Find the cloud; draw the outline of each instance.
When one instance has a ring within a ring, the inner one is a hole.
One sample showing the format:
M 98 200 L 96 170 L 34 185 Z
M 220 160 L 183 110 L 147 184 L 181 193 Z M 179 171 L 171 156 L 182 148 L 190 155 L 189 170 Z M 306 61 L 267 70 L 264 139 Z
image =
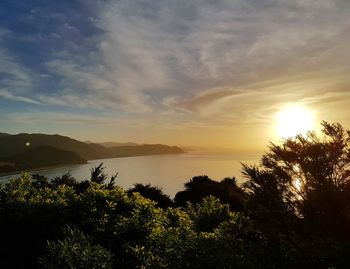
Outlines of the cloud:
M 98 117 L 90 115 L 79 115 L 70 113 L 58 112 L 48 112 L 44 113 L 32 112 L 27 112 L 25 113 L 11 113 L 8 117 L 14 122 L 22 124 L 46 124 L 48 123 L 76 125 L 84 125 L 88 124 L 93 125 L 113 125 L 118 124 L 118 120 L 110 118 L 106 118 L 102 119 Z
M 27 97 L 21 96 L 19 96 L 15 95 L 10 92 L 6 90 L 0 90 L 0 99 L 2 98 L 8 100 L 22 102 L 32 104 L 39 104 L 39 102 L 33 99 Z
M 158 2 L 154 1 L 120 1 L 108 3 L 99 13 L 99 24 L 106 32 L 101 47 L 101 55 L 116 88 L 115 92 L 123 90 L 145 94 L 149 98 L 143 99 L 151 105 L 169 104 L 168 100 L 182 100 L 182 106 L 191 111 L 196 111 L 198 106 L 205 104 L 216 103 L 227 94 L 231 95 L 230 91 L 222 93 L 220 88 L 231 88 L 257 93 L 256 97 L 250 95 L 251 101 L 260 98 L 259 91 L 265 91 L 264 87 L 249 89 L 252 83 L 260 84 L 271 80 L 277 82 L 279 78 L 298 76 L 305 73 L 318 72 L 321 79 L 324 71 L 331 70 L 336 67 L 339 71 L 330 79 L 334 82 L 338 76 L 342 76 L 349 71 L 348 63 L 349 53 L 346 49 L 349 39 L 346 33 L 349 28 L 344 10 L 349 10 L 349 6 L 340 1 L 297 1 L 292 3 L 288 1 L 218 1 L 214 4 L 210 1 L 180 1 L 175 4 L 169 1 Z M 284 94 L 287 90 L 276 89 L 274 95 Z M 295 90 L 300 92 L 301 98 L 305 91 L 301 88 Z M 338 17 L 336 21 L 330 18 Z M 281 87 L 285 85 L 275 85 Z
M 20 92 L 24 93 L 29 91 L 33 87 L 34 79 L 30 75 L 30 71 L 16 62 L 16 60 L 11 57 L 8 51 L 5 50 L 0 47 L 0 87 L 5 88 L 14 92 Z
M 45 33 L 40 33 L 47 45 L 42 52 L 34 51 L 38 59 L 33 69 L 24 64 L 19 55 L 4 43 L 0 45 L 6 48 L 6 56 L 0 66 L 4 66 L 0 71 L 10 74 L 3 81 L 3 98 L 30 103 L 41 103 L 47 106 L 61 106 L 79 109 L 98 109 L 131 118 L 135 115 L 147 115 L 150 122 L 167 115 L 174 122 L 196 122 L 200 125 L 207 121 L 215 125 L 238 123 L 265 124 L 282 104 L 289 102 L 303 102 L 319 108 L 333 105 L 341 99 L 350 100 L 350 96 L 345 93 L 350 85 L 349 72 L 350 49 L 348 49 L 350 24 L 348 17 L 350 5 L 348 0 L 252 0 L 217 0 L 169 1 L 121 0 L 117 1 L 80 1 L 79 5 L 69 8 L 71 13 L 80 14 L 75 17 L 55 11 Z M 31 23 L 41 23 L 36 17 L 45 12 L 36 12 Z M 11 30 L 2 30 L 0 36 L 6 36 Z M 37 42 L 37 47 L 43 47 L 43 43 Z

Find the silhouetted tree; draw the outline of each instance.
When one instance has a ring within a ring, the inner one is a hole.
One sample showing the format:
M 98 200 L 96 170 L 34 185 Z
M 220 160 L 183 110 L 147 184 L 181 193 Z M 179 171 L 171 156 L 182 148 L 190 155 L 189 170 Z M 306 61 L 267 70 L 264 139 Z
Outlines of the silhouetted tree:
M 157 202 L 157 206 L 164 208 L 169 207 L 173 205 L 173 202 L 168 195 L 164 194 L 162 190 L 158 187 L 152 186 L 149 184 L 143 185 L 145 184 L 134 184 L 134 187 L 128 190 L 128 193 L 132 193 L 137 192 L 139 193 L 144 197 L 154 201 Z
M 117 178 L 119 173 L 115 173 L 117 174 L 112 175 L 108 183 L 107 185 L 106 183 L 106 188 L 109 189 L 113 189 L 115 186 L 115 182 Z
M 64 185 L 73 187 L 77 185 L 77 180 L 72 176 L 70 172 L 68 172 L 59 177 L 55 177 L 51 182 L 53 186 L 55 186 Z
M 102 185 L 103 185 L 107 186 L 105 187 L 110 189 L 114 187 L 115 181 L 118 175 L 118 173 L 112 176 L 111 177 L 108 183 L 106 182 L 108 178 L 108 175 L 104 173 L 105 168 L 103 165 L 103 163 L 102 163 L 97 166 L 93 168 L 91 168 L 91 174 L 90 181 Z
M 90 169 L 91 173 L 91 175 L 90 180 L 86 180 L 80 181 L 76 180 L 71 174 L 72 173 L 68 172 L 62 175 L 63 176 L 56 177 L 51 181 L 49 185 L 52 187 L 56 187 L 62 185 L 73 187 L 78 193 L 80 193 L 84 191 L 89 187 L 91 183 L 96 183 L 108 189 L 113 189 L 115 184 L 116 179 L 118 175 L 118 173 L 117 173 L 110 178 L 108 182 L 106 182 L 108 178 L 108 174 L 107 176 L 104 172 L 103 162 L 101 164 L 97 166 Z
M 49 184 L 48 178 L 44 176 L 37 173 L 31 175 L 31 179 L 34 181 L 34 185 L 36 185 L 36 187 L 41 188 L 39 187 L 43 188 L 48 186 Z
M 102 184 L 106 181 L 108 176 L 104 173 L 104 170 L 103 163 L 102 163 L 97 166 L 90 169 L 91 173 L 90 181 L 93 182 L 100 184 Z
M 248 210 L 251 216 L 266 230 L 271 230 L 275 233 L 283 233 L 288 237 L 293 237 L 298 246 L 307 245 L 316 253 L 316 260 L 320 261 L 320 253 L 325 253 L 324 259 L 333 259 L 329 256 L 332 251 L 339 252 L 333 240 L 350 240 L 350 132 L 345 130 L 340 124 L 323 122 L 322 139 L 313 132 L 309 132 L 306 136 L 298 136 L 284 140 L 281 145 L 270 144 L 269 152 L 262 156 L 260 167 L 244 165 L 242 171 L 248 180 L 245 187 L 249 194 Z M 295 238 L 311 238 L 308 243 Z M 349 250 L 349 244 L 340 248 Z M 331 251 L 332 246 L 336 249 Z
M 187 202 L 196 203 L 200 203 L 205 197 L 212 196 L 216 197 L 222 202 L 230 205 L 231 210 L 236 211 L 242 211 L 244 207 L 245 194 L 241 188 L 237 184 L 235 178 L 226 178 L 220 182 L 215 181 L 211 179 L 207 176 L 196 176 L 186 183 L 185 184 L 185 190 L 178 192 L 175 196 L 174 200 L 176 205 L 179 206 L 184 207 Z
M 185 188 L 185 190 L 194 190 L 202 187 L 206 185 L 215 184 L 215 182 L 207 176 L 205 175 L 201 176 L 198 176 L 194 177 L 188 181 L 188 182 L 184 184 Z

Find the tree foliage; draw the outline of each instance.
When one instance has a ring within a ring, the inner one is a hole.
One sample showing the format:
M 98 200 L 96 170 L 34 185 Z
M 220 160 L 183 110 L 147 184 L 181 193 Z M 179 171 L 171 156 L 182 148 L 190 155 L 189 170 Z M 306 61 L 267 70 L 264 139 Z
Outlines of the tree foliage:
M 138 184 L 134 184 L 134 187 L 129 189 L 127 193 L 138 193 L 142 196 L 156 202 L 159 207 L 165 208 L 169 207 L 173 205 L 173 202 L 168 195 L 164 194 L 162 190 L 158 187 L 152 186 L 149 184 L 145 184 L 147 185 L 136 183 Z
M 143 197 L 138 193 L 129 193 L 117 186 L 108 189 L 104 184 L 90 182 L 86 189 L 77 189 L 69 184 L 48 183 L 45 187 L 39 186 L 28 174 L 2 186 L 0 190 L 0 213 L 1 217 L 0 228 L 7 233 L 2 236 L 0 258 L 4 268 L 38 268 L 38 263 L 47 268 L 217 268 L 230 268 L 241 266 L 248 268 L 256 268 L 259 258 L 266 257 L 280 249 L 280 242 L 274 248 L 264 248 L 270 240 L 257 230 L 248 218 L 230 211 L 229 206 L 221 204 L 217 198 L 211 197 L 205 198 L 201 203 L 194 205 L 189 204 L 183 209 L 171 207 L 159 208 L 155 202 Z M 286 256 L 282 261 L 267 260 L 271 264 L 265 268 L 272 268 L 276 265 L 288 264 L 290 258 Z M 65 231 L 62 236 L 62 226 Z M 258 249 L 265 249 L 261 253 Z
M 272 234 L 281 234 L 298 247 L 299 251 L 315 262 L 326 262 L 342 257 L 343 262 L 349 263 L 350 259 L 344 259 L 344 250 L 349 249 L 350 243 L 350 143 L 350 132 L 345 130 L 340 124 L 323 122 L 322 136 L 318 136 L 315 132 L 311 132 L 306 136 L 298 136 L 287 139 L 280 145 L 271 144 L 268 152 L 262 157 L 260 166 L 243 166 L 243 172 L 248 180 L 245 185 L 246 190 L 249 194 L 249 200 L 247 209 L 250 215 L 259 225 Z
M 77 229 L 69 226 L 64 229 L 64 238 L 65 239 L 47 243 L 47 252 L 46 256 L 40 259 L 40 263 L 44 268 L 55 269 L 69 268 L 80 269 L 88 268 L 95 269 L 107 269 L 112 268 L 112 256 L 109 251 L 98 245 L 94 245 L 91 238 L 90 238 Z
M 230 205 L 231 210 L 236 211 L 242 211 L 244 207 L 245 198 L 245 194 L 238 186 L 235 178 L 226 178 L 220 182 L 215 181 L 211 179 L 207 176 L 195 176 L 185 184 L 185 190 L 178 192 L 175 196 L 174 201 L 177 206 L 186 206 L 186 202 L 196 203 L 200 203 L 205 197 L 212 196 L 217 197 L 221 202 L 226 203 Z

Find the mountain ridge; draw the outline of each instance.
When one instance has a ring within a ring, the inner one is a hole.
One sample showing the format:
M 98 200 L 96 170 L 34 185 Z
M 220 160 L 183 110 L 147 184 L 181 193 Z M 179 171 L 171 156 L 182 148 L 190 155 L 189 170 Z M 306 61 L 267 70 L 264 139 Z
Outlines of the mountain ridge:
M 23 170 L 65 164 L 73 164 L 86 163 L 87 160 L 112 158 L 164 154 L 174 154 L 185 153 L 185 151 L 179 147 L 175 146 L 170 146 L 159 144 L 129 145 L 106 147 L 97 143 L 86 143 L 69 137 L 56 134 L 51 135 L 38 133 L 31 134 L 23 133 L 13 135 L 0 133 L 0 172 L 14 171 L 15 169 Z M 34 159 L 38 162 L 33 164 Z M 55 159 L 56 155 L 60 157 Z
M 71 138 L 67 136 L 58 135 L 58 134 L 51 135 L 36 133 L 33 134 L 23 133 L 12 135 L 0 136 L 0 148 L 2 149 L 0 153 L 0 157 L 9 157 L 16 154 L 24 151 L 28 149 L 28 147 L 45 146 L 50 146 L 54 147 L 58 149 L 71 151 L 75 152 L 82 157 L 88 160 L 93 159 L 103 158 L 103 153 L 105 152 L 105 148 L 103 146 L 96 144 L 89 144 L 89 146 L 82 142 Z
M 101 143 L 97 143 L 105 147 L 112 147 L 129 146 L 133 146 L 144 145 L 142 144 L 131 142 L 103 142 Z

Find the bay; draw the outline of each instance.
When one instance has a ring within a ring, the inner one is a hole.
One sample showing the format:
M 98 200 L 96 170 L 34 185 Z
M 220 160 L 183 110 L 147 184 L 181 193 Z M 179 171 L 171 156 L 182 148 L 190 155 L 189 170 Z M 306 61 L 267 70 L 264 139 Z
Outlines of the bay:
M 206 175 L 215 180 L 221 180 L 226 177 L 236 177 L 239 184 L 246 181 L 240 172 L 242 166 L 241 163 L 254 164 L 258 163 L 260 155 L 256 154 L 213 153 L 203 152 L 191 152 L 183 154 L 158 155 L 116 158 L 109 159 L 91 160 L 87 164 L 79 165 L 71 165 L 51 168 L 37 169 L 30 172 L 31 174 L 38 173 L 47 177 L 50 179 L 68 172 L 78 180 L 88 179 L 90 175 L 90 169 L 102 163 L 105 167 L 105 171 L 108 175 L 112 175 L 118 172 L 116 183 L 125 188 L 130 188 L 136 183 L 150 184 L 162 188 L 164 192 L 172 197 L 179 191 L 183 189 L 183 185 L 194 176 L 202 175 Z M 18 177 L 20 174 L 5 176 L 0 178 L 2 182 L 8 181 L 9 179 Z

